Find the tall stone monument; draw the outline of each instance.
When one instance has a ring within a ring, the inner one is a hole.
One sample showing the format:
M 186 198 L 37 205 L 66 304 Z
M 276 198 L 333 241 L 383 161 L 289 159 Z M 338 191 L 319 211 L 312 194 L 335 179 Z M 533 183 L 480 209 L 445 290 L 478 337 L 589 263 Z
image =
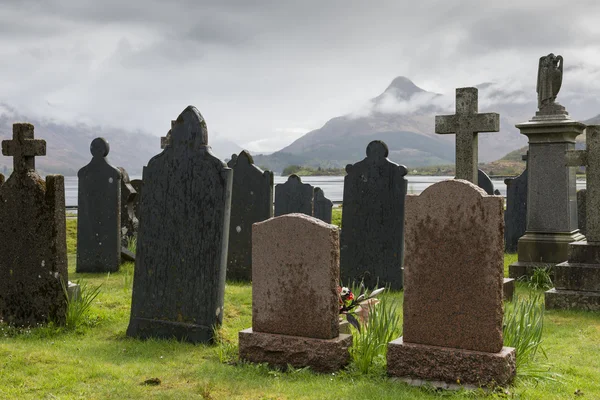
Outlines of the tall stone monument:
M 339 333 L 339 299 L 338 295 L 339 275 L 339 231 L 337 227 L 303 214 L 288 214 L 253 225 L 252 314 L 252 328 L 239 332 L 239 353 L 242 360 L 259 363 L 264 363 L 283 368 L 291 365 L 297 368 L 308 367 L 320 372 L 330 372 L 338 370 L 350 361 L 348 348 L 352 345 L 352 335 Z M 310 297 L 310 305 L 301 299 Z
M 341 245 L 341 262 L 342 282 L 346 285 L 363 280 L 367 287 L 373 288 L 377 285 L 381 286 L 388 285 L 394 290 L 400 290 L 403 286 L 402 270 L 404 238 L 404 201 L 407 189 L 407 181 L 405 177 L 407 170 L 405 166 L 396 164 L 388 159 L 388 147 L 383 141 L 373 141 L 367 145 L 366 158 L 359 162 L 345 166 L 347 173 L 344 182 Z
M 121 255 L 121 184 L 122 176 L 119 169 L 109 164 L 106 158 L 110 150 L 108 142 L 103 138 L 95 138 L 90 145 L 90 150 L 93 157 L 89 164 L 80 169 L 78 173 L 78 203 L 77 226 L 77 272 L 115 272 L 119 270 Z
M 311 185 L 302 183 L 301 178 L 294 174 L 291 174 L 285 183 L 276 185 L 275 188 L 275 202 L 274 215 L 279 216 L 291 213 L 302 213 L 311 216 L 313 215 L 314 189 Z
M 232 170 L 212 154 L 208 141 L 208 134 L 205 121 L 196 108 L 190 105 L 182 112 L 173 125 L 171 143 L 162 152 L 151 159 L 143 171 L 144 188 L 140 206 L 141 216 L 138 238 L 130 323 L 127 332 L 128 336 L 144 338 L 174 338 L 191 342 L 210 342 L 213 338 L 213 327 L 222 324 L 232 180 Z
M 505 219 L 505 251 L 511 253 L 516 253 L 519 238 L 523 236 L 526 232 L 527 208 L 528 167 L 527 166 L 528 155 L 524 155 L 522 160 L 526 161 L 526 168 L 517 178 L 508 178 L 504 181 L 507 187 Z
M 233 154 L 227 165 L 233 170 L 233 182 L 231 206 L 231 219 L 230 223 L 227 268 L 227 280 L 251 282 L 252 276 L 252 224 L 273 218 L 273 173 L 269 171 L 263 171 L 254 164 L 252 156 L 245 150 L 238 155 Z
M 403 336 L 388 344 L 387 365 L 389 375 L 402 378 L 482 385 L 506 385 L 515 377 L 515 349 L 503 347 L 502 325 L 503 321 L 503 290 L 504 226 L 502 197 L 488 195 L 480 188 L 465 180 L 449 180 L 434 184 L 420 194 L 406 196 L 405 269 Z
M 568 245 L 568 260 L 554 267 L 554 288 L 545 293 L 545 304 L 547 309 L 576 309 L 592 311 L 600 311 L 600 214 L 597 210 L 600 210 L 600 125 L 589 125 L 586 129 L 586 150 L 570 150 L 566 152 L 568 166 L 585 166 L 587 191 L 586 198 L 586 209 L 597 211 L 586 213 L 586 223 L 587 229 L 586 240 L 573 242 Z
M 561 86 L 563 65 L 562 57 L 550 54 L 541 58 L 539 63 L 537 88 L 539 109 L 530 121 L 517 125 L 523 135 L 527 136 L 529 140 L 527 213 L 527 226 L 525 235 L 520 238 L 518 244 L 518 261 L 509 266 L 509 277 L 514 278 L 531 275 L 536 268 L 552 266 L 567 260 L 569 243 L 585 239 L 578 229 L 576 186 L 576 171 L 565 164 L 565 151 L 574 150 L 576 137 L 584 132 L 585 125 L 571 119 L 563 106 L 555 102 L 556 97 Z
M 2 155 L 13 157 L 13 171 L 8 179 L 0 188 L 0 241 L 2 248 L 0 259 L 0 318 L 6 323 L 18 326 L 33 326 L 53 321 L 60 324 L 65 322 L 66 302 L 61 281 L 68 285 L 64 178 L 60 175 L 48 175 L 45 181 L 35 172 L 35 157 L 46 155 L 46 141 L 34 138 L 34 126 L 27 123 L 18 123 L 13 125 L 13 139 L 2 141 Z

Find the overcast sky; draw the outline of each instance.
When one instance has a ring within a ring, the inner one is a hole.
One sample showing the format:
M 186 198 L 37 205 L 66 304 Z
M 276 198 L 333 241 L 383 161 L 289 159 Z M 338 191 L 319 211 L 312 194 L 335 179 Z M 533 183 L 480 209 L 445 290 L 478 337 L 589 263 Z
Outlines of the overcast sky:
M 395 76 L 404 75 L 426 90 L 452 94 L 455 87 L 471 86 L 487 81 L 504 82 L 512 88 L 525 88 L 534 100 L 538 58 L 551 52 L 564 55 L 566 70 L 561 93 L 580 93 L 597 98 L 600 90 L 600 4 L 597 0 L 569 2 L 548 0 L 460 1 L 438 0 L 403 1 L 305 0 L 206 1 L 200 0 L 58 0 L 2 0 L 0 11 L 0 101 L 16 108 L 22 114 L 71 122 L 81 122 L 143 130 L 157 136 L 164 135 L 177 115 L 189 104 L 195 105 L 206 119 L 210 136 L 226 137 L 253 151 L 278 150 L 306 132 L 320 127 L 330 118 L 359 110 L 367 100 L 380 94 Z

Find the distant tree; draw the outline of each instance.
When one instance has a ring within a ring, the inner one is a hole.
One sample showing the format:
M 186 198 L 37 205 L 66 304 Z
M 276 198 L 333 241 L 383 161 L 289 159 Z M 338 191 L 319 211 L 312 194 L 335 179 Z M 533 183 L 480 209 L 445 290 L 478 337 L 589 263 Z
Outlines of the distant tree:
M 285 167 L 282 173 L 283 176 L 288 176 L 297 172 L 301 170 L 302 168 L 301 166 L 297 165 L 290 165 L 286 167 Z

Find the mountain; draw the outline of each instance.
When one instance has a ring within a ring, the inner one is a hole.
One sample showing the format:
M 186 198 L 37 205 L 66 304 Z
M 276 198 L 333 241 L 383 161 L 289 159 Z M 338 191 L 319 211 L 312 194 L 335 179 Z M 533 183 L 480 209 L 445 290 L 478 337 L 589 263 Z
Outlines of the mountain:
M 367 102 L 366 106 L 359 112 L 333 118 L 320 128 L 309 132 L 285 148 L 268 156 L 254 156 L 255 163 L 279 172 L 290 163 L 317 167 L 342 167 L 349 163 L 354 163 L 364 158 L 366 146 L 370 141 L 378 139 L 386 142 L 390 151 L 389 157 L 392 161 L 412 167 L 445 164 L 453 164 L 455 158 L 454 135 L 439 135 L 434 133 L 435 115 L 454 114 L 454 97 L 426 91 L 413 83 L 410 79 L 401 76 L 394 79 L 383 93 Z M 518 90 L 509 90 L 492 83 L 479 84 L 480 112 L 496 112 L 500 114 L 501 131 L 497 133 L 480 133 L 479 138 L 479 162 L 495 160 L 514 149 L 526 145 L 527 139 L 515 128 L 516 124 L 530 119 L 536 109 L 535 96 L 529 96 Z M 521 98 L 533 97 L 531 102 L 525 104 Z
M 125 168 L 130 176 L 142 174 L 142 170 L 151 158 L 160 152 L 160 137 L 139 131 L 128 131 L 123 129 L 77 124 L 72 125 L 35 119 L 19 114 L 9 106 L 0 103 L 0 140 L 12 139 L 12 124 L 16 122 L 28 122 L 34 125 L 35 138 L 46 140 L 47 146 L 46 156 L 36 157 L 36 169 L 42 174 L 62 174 L 66 176 L 75 176 L 80 168 L 88 164 L 92 157 L 89 148 L 91 141 L 97 137 L 103 137 L 109 142 L 110 152 L 107 158 L 111 164 Z M 242 150 L 240 146 L 226 139 L 217 138 L 210 140 L 211 146 L 214 153 L 221 159 L 230 158 L 232 153 L 238 153 Z M 0 172 L 6 175 L 12 168 L 13 163 L 12 157 L 8 157 L 0 155 Z

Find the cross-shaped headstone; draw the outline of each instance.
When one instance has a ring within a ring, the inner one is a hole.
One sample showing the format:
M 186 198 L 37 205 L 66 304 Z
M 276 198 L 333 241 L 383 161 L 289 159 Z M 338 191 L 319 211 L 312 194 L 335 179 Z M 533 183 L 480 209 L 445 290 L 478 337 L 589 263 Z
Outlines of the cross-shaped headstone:
M 495 113 L 478 113 L 478 88 L 467 87 L 467 88 L 456 88 L 456 113 L 453 115 L 441 115 L 435 117 L 435 132 L 439 134 L 445 134 L 456 133 L 456 178 L 467 180 L 477 185 L 478 183 L 478 132 L 499 132 L 499 114 Z
M 600 199 L 600 125 L 588 125 L 586 129 L 586 150 L 570 150 L 566 151 L 566 165 L 571 167 L 586 166 L 586 187 L 587 191 L 586 198 L 586 208 L 588 211 L 586 214 L 586 238 L 588 242 L 600 242 L 600 213 L 592 211 L 597 210 Z
M 13 140 L 2 140 L 2 154 L 6 156 L 13 156 L 13 168 L 16 173 L 35 170 L 35 156 L 42 156 L 46 155 L 46 140 L 34 139 L 34 125 L 26 123 L 17 123 L 13 125 Z

